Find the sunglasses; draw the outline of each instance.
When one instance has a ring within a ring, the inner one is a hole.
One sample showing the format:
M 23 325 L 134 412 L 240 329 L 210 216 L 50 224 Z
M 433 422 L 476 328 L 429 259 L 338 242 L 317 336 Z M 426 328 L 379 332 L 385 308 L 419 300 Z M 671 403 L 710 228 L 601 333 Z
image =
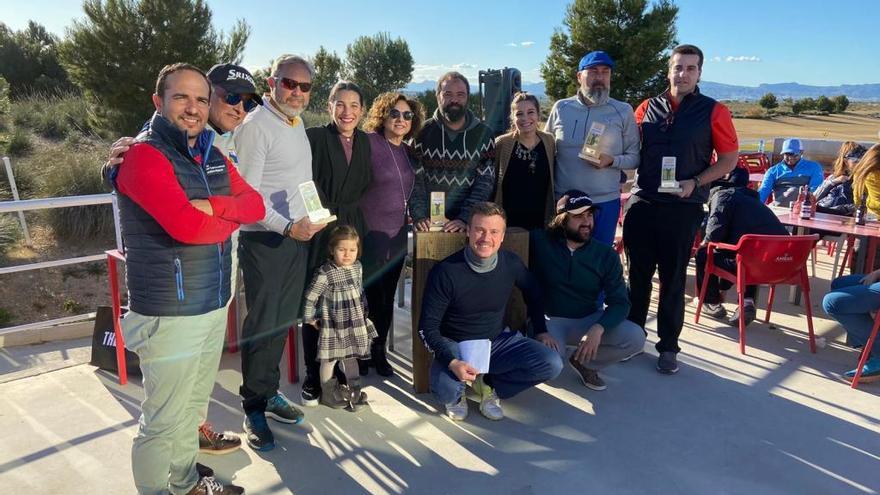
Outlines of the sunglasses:
M 221 88 L 215 86 L 215 91 L 220 98 L 227 104 L 231 106 L 235 106 L 242 102 L 245 112 L 249 112 L 256 108 L 258 104 L 251 94 L 244 94 L 228 92 Z
M 405 111 L 401 112 L 400 110 L 396 109 L 391 109 L 389 113 L 389 118 L 393 119 L 397 119 L 402 117 L 404 121 L 411 121 L 415 114 L 411 111 Z
M 312 82 L 299 82 L 295 80 L 289 78 L 281 77 L 274 77 L 276 82 L 280 84 L 283 88 L 287 90 L 292 91 L 298 87 L 303 93 L 307 93 L 311 90 L 312 86 Z

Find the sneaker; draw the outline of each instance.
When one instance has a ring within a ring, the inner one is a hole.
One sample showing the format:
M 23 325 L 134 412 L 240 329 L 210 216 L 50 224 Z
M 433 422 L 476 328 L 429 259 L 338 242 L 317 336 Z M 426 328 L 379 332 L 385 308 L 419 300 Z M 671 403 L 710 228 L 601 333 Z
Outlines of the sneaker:
M 274 449 L 275 446 L 274 437 L 268 425 L 265 414 L 261 411 L 255 411 L 246 415 L 243 426 L 246 436 L 247 443 L 253 450 L 260 451 L 268 451 Z
M 199 478 L 210 477 L 214 477 L 214 470 L 209 467 L 199 463 L 196 463 L 196 468 Z
M 241 495 L 245 493 L 244 488 L 234 485 L 224 485 L 212 477 L 204 477 L 199 479 L 199 480 L 195 487 L 188 492 L 187 495 Z
M 720 303 L 716 304 L 708 303 L 704 303 L 702 310 L 702 313 L 706 316 L 718 320 L 723 320 L 727 315 L 727 311 L 724 306 Z
M 358 359 L 358 370 L 360 376 L 366 376 L 369 374 L 369 370 L 370 360 L 368 359 Z
M 504 415 L 501 407 L 500 400 L 495 392 L 492 388 L 485 384 L 482 373 L 474 382 L 472 388 L 476 392 L 480 399 L 480 404 L 479 408 L 482 415 L 488 419 L 495 421 L 503 419 Z
M 656 368 L 661 374 L 673 374 L 678 372 L 677 359 L 677 353 L 667 351 L 663 352 L 660 352 Z
M 568 361 L 571 366 L 576 372 L 585 386 L 595 391 L 601 391 L 606 389 L 607 387 L 605 383 L 598 374 L 598 372 L 594 370 L 586 368 L 582 364 L 575 360 L 574 356 L 571 356 Z
M 308 380 L 305 380 L 302 386 L 301 397 L 301 405 L 307 407 L 315 407 L 319 405 L 319 401 L 321 394 L 321 389 L 320 384 L 313 383 Z
M 464 393 L 457 402 L 445 405 L 446 415 L 453 420 L 458 421 L 462 421 L 466 419 L 468 415 L 468 405 Z
M 374 346 L 371 351 L 371 357 L 372 363 L 376 370 L 377 374 L 384 377 L 390 377 L 394 375 L 394 372 L 392 367 L 388 361 L 384 347 L 380 347 Z
M 745 326 L 747 326 L 756 319 L 757 315 L 757 311 L 755 305 L 744 305 Z M 737 308 L 731 316 L 728 321 L 730 325 L 738 327 L 739 323 L 739 308 Z
M 265 413 L 266 417 L 271 418 L 277 421 L 290 424 L 298 424 L 302 422 L 305 414 L 299 409 L 285 396 L 280 392 L 268 400 Z
M 320 404 L 335 409 L 341 409 L 349 406 L 350 392 L 347 385 L 340 385 L 334 377 L 322 387 L 322 391 L 320 397 Z
M 862 369 L 862 373 L 859 379 L 859 383 L 869 383 L 877 381 L 880 381 L 880 358 L 871 357 L 866 362 Z M 851 382 L 854 378 L 856 373 L 856 368 L 845 373 L 844 376 L 846 380 Z
M 214 431 L 210 423 L 206 422 L 198 427 L 199 441 L 199 452 L 209 454 L 225 454 L 239 449 L 241 445 L 241 438 L 233 432 L 227 431 L 220 433 Z M 206 476 L 213 476 L 211 474 Z

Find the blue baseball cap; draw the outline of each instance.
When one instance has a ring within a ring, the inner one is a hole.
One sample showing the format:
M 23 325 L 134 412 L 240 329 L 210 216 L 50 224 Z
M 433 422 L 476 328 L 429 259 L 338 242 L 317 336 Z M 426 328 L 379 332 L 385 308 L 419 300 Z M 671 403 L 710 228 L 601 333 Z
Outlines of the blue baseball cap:
M 794 138 L 786 139 L 783 143 L 781 153 L 800 154 L 803 150 L 802 145 L 800 139 Z
M 593 51 L 586 54 L 580 61 L 578 67 L 578 72 L 591 67 L 599 65 L 605 65 L 609 67 L 613 70 L 615 65 L 614 62 L 606 52 L 602 51 Z
M 569 213 L 576 215 L 580 214 L 588 210 L 597 208 L 593 203 L 590 197 L 583 191 L 573 189 L 564 193 L 562 197 L 557 201 L 556 208 L 556 214 Z

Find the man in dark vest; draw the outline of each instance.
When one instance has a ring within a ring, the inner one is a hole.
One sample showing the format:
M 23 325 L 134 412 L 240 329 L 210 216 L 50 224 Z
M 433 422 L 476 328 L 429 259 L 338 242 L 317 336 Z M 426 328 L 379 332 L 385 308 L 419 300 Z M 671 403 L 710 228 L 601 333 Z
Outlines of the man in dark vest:
M 204 72 L 189 64 L 173 64 L 161 69 L 152 98 L 156 109 L 148 129 L 137 137 L 116 177 L 123 238 L 125 244 L 130 308 L 122 323 L 126 346 L 140 356 L 145 395 L 139 427 L 132 450 L 132 470 L 138 494 L 238 494 L 244 491 L 235 485 L 223 486 L 211 477 L 199 478 L 195 463 L 200 444 L 194 432 L 205 413 L 218 369 L 226 321 L 226 304 L 230 296 L 230 235 L 242 224 L 260 220 L 265 212 L 261 196 L 240 177 L 233 166 L 213 144 L 214 133 L 206 129 L 211 89 Z
M 736 165 L 738 143 L 730 112 L 725 106 L 700 93 L 698 86 L 703 60 L 702 50 L 692 45 L 680 45 L 673 49 L 669 64 L 668 78 L 670 86 L 667 91 L 640 104 L 634 115 L 642 133 L 641 158 L 632 195 L 628 203 L 624 226 L 624 240 L 630 264 L 629 277 L 631 307 L 628 319 L 643 328 L 646 323 L 654 272 L 659 271 L 660 288 L 657 327 L 658 341 L 656 348 L 659 354 L 657 369 L 662 374 L 677 373 L 678 338 L 683 325 L 686 272 L 695 236 L 704 216 L 703 205 L 707 201 L 710 184 L 730 172 Z M 661 175 L 663 171 L 677 182 L 677 187 L 661 188 Z M 718 157 L 713 164 L 713 151 Z

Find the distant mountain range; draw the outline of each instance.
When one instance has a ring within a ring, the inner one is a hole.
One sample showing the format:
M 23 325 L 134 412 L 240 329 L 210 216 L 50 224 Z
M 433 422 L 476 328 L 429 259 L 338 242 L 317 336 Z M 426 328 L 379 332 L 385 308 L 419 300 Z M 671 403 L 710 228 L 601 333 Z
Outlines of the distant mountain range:
M 827 86 L 813 86 L 796 83 L 785 83 L 763 84 L 756 87 L 731 85 L 707 81 L 703 81 L 700 85 L 701 91 L 705 94 L 719 100 L 736 100 L 741 101 L 758 100 L 765 94 L 769 92 L 780 98 L 792 98 L 796 99 L 809 97 L 814 98 L 824 95 L 830 97 L 841 95 L 846 95 L 851 101 L 859 101 L 880 102 L 880 84 L 870 84 Z M 422 92 L 426 90 L 434 90 L 436 86 L 436 81 L 411 82 L 404 90 L 410 92 Z M 545 95 L 543 82 L 528 83 L 523 83 L 523 89 L 541 97 Z

